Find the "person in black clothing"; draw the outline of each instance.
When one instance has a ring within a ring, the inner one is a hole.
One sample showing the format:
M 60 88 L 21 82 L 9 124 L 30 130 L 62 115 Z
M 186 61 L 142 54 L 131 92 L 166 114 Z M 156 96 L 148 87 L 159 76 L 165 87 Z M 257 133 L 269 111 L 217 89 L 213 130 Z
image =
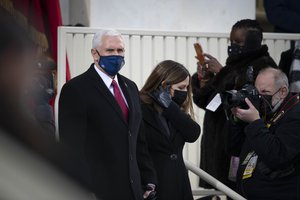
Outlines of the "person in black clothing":
M 262 67 L 267 65 L 276 66 L 276 64 L 269 55 L 267 45 L 261 45 L 262 39 L 262 29 L 256 20 L 244 19 L 233 25 L 230 35 L 230 40 L 231 44 L 228 48 L 228 54 L 229 56 L 226 61 L 226 66 L 222 67 L 220 63 L 215 58 L 208 54 L 203 54 L 207 57 L 206 66 L 198 66 L 198 73 L 195 73 L 192 78 L 193 94 L 193 99 L 195 104 L 206 111 L 205 113 L 203 125 L 203 133 L 201 143 L 201 155 L 200 168 L 207 172 L 228 186 L 234 188 L 234 176 L 231 182 L 228 178 L 228 174 L 230 166 L 231 157 L 225 152 L 226 136 L 224 127 L 226 120 L 226 116 L 224 110 L 221 105 L 215 112 L 206 109 L 206 107 L 211 100 L 219 93 L 229 90 L 235 89 L 239 90 L 246 83 L 245 76 L 248 66 L 253 66 L 254 72 L 254 78 Z M 211 186 L 200 179 L 199 186 L 207 188 L 211 188 Z M 203 78 L 201 67 L 207 67 L 207 72 Z
M 142 111 L 146 134 L 146 139 L 148 144 L 148 148 L 156 170 L 158 179 L 157 194 L 158 199 L 187 200 L 192 200 L 193 198 L 187 171 L 184 164 L 182 152 L 185 142 L 195 142 L 200 134 L 200 126 L 194 120 L 191 93 L 191 87 L 190 83 L 191 79 L 189 72 L 184 66 L 174 61 L 167 60 L 158 64 L 148 78 L 140 93 L 142 104 Z
M 275 32 L 288 33 L 300 33 L 300 1 L 298 0 L 264 0 L 264 6 L 266 13 L 268 19 L 273 26 L 274 24 L 274 30 Z
M 267 17 L 269 21 L 274 27 L 274 32 L 287 33 L 300 33 L 300 0 L 264 0 L 264 5 Z M 281 53 L 281 57 L 279 63 L 279 67 L 287 76 L 289 80 L 290 86 L 290 91 L 294 93 L 299 93 L 300 89 L 300 78 L 299 74 L 300 68 L 299 60 L 300 48 L 300 40 L 295 41 L 291 41 L 291 48 Z
M 289 92 L 289 86 L 287 77 L 281 70 L 272 68 L 267 68 L 261 70 L 255 81 L 255 86 L 261 96 L 261 101 L 260 106 L 254 107 L 252 102 L 246 98 L 245 100 L 250 109 L 243 109 L 236 107 L 231 109 L 235 120 L 228 124 L 230 129 L 229 134 L 229 143 L 228 148 L 232 154 L 240 156 L 240 163 L 237 176 L 237 187 L 239 193 L 249 200 L 270 199 L 274 200 L 279 199 L 300 199 L 300 175 L 299 171 L 300 157 L 300 137 L 299 133 L 300 125 L 300 113 L 299 94 L 293 95 Z
M 290 92 L 295 93 L 299 93 L 300 91 L 300 40 L 296 40 L 298 41 L 291 41 L 291 48 L 288 50 L 281 53 L 281 59 L 280 57 L 279 67 L 287 76 L 289 80 Z
M 156 177 L 154 168 L 148 151 L 142 124 L 142 116 L 140 108 L 140 103 L 139 92 L 135 83 L 127 78 L 118 73 L 124 65 L 125 45 L 123 36 L 118 31 L 111 29 L 100 30 L 95 34 L 93 39 L 91 53 L 93 61 L 88 70 L 79 76 L 73 78 L 64 85 L 60 93 L 59 106 L 59 134 L 61 143 L 67 145 L 84 164 L 81 171 L 89 181 L 95 192 L 96 196 L 103 199 L 116 200 L 123 199 L 138 200 L 147 199 L 151 194 L 155 194 Z

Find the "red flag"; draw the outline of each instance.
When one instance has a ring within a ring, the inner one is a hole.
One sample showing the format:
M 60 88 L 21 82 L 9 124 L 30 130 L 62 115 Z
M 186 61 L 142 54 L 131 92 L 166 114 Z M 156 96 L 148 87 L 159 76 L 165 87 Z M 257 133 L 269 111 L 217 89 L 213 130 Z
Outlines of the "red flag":
M 47 1 L 43 1 L 44 5 L 44 12 L 45 20 L 48 20 L 44 23 L 47 24 L 49 32 L 50 33 L 48 37 L 53 57 L 54 60 L 57 61 L 57 32 L 58 26 L 62 26 L 62 20 L 59 2 L 59 0 L 45 0 Z
M 51 50 L 52 52 L 53 58 L 57 63 L 57 30 L 59 26 L 62 26 L 62 20 L 60 7 L 59 0 L 44 0 L 46 1 L 41 1 L 45 3 L 44 4 L 45 17 L 47 20 L 50 35 L 48 36 Z M 66 81 L 70 80 L 71 76 L 70 75 L 70 71 L 68 62 L 68 58 L 66 56 Z

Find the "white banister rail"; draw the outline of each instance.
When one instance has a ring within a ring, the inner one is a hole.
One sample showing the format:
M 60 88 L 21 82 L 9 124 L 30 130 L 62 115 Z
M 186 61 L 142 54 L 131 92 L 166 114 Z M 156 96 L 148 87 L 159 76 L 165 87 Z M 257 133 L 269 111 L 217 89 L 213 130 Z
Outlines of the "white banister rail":
M 185 164 L 187 169 L 191 171 L 197 175 L 212 186 L 225 194 L 235 200 L 246 200 L 246 199 L 228 187 L 221 182 L 216 179 L 212 176 L 207 173 L 193 164 L 189 161 L 185 160 Z

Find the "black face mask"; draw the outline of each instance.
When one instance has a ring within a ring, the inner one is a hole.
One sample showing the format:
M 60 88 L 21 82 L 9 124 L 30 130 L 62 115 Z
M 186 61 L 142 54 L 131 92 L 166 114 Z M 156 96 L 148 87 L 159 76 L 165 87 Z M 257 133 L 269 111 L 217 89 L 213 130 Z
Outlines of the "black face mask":
M 241 54 L 243 51 L 243 46 L 241 46 L 237 44 L 230 44 L 232 45 L 228 46 L 227 52 L 229 57 L 230 56 Z
M 228 52 L 228 56 L 238 55 L 239 54 L 247 52 L 256 50 L 260 48 L 261 47 L 262 37 L 262 33 L 258 30 L 247 30 L 246 36 L 245 37 L 244 46 L 241 46 L 235 43 L 234 45 L 232 42 L 230 47 L 229 45 L 227 50 Z
M 261 114 L 266 116 L 272 114 L 274 111 L 274 109 L 279 102 L 279 100 L 273 107 L 272 102 L 272 100 L 273 96 L 279 92 L 281 88 L 280 89 L 276 91 L 273 95 L 261 95 L 261 102 L 262 100 L 261 105 L 259 111 Z
M 187 91 L 174 90 L 174 96 L 172 98 L 173 101 L 180 107 L 185 101 L 187 97 Z

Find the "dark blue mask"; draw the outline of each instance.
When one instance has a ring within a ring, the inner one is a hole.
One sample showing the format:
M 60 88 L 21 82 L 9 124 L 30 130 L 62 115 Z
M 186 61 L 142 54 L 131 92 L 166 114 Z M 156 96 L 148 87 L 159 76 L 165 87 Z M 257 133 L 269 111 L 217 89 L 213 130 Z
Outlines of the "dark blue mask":
M 112 55 L 110 56 L 100 56 L 100 59 L 98 63 L 101 68 L 103 68 L 106 73 L 111 76 L 115 76 L 120 70 L 124 65 L 125 64 L 124 57 L 122 56 L 116 55 Z

